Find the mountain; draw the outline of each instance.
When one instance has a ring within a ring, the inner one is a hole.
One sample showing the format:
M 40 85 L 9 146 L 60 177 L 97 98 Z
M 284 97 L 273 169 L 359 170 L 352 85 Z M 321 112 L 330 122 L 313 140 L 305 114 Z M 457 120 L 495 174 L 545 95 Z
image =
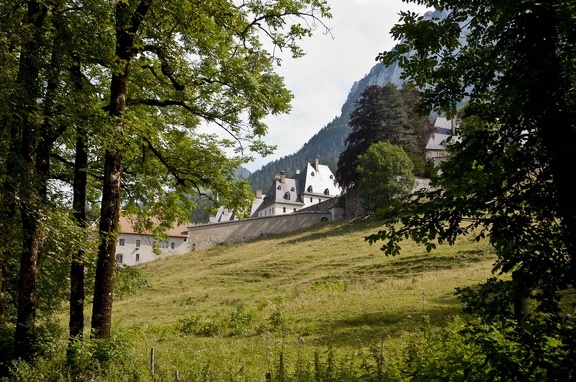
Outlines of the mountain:
M 371 85 L 384 85 L 390 82 L 401 87 L 400 70 L 395 63 L 389 67 L 379 63 L 374 65 L 368 74 L 353 84 L 345 102 L 341 109 L 341 114 L 326 125 L 294 154 L 288 155 L 264 165 L 261 169 L 253 172 L 248 178 L 253 190 L 259 189 L 268 189 L 275 175 L 284 170 L 287 176 L 292 176 L 298 170 L 304 167 L 306 163 L 311 162 L 318 158 L 321 164 L 328 165 L 334 174 L 336 170 L 338 159 L 345 147 L 344 141 L 350 132 L 348 122 L 350 113 L 354 110 L 356 102 L 365 88 Z
M 236 169 L 236 177 L 240 179 L 249 179 L 251 175 L 251 172 L 247 169 L 241 166 Z
M 248 179 L 254 191 L 259 188 L 267 189 L 277 173 L 284 170 L 287 176 L 291 176 L 299 169 L 303 168 L 307 162 L 313 162 L 317 157 L 321 163 L 328 165 L 335 174 L 340 153 L 344 151 L 345 146 L 344 142 L 350 131 L 348 123 L 350 113 L 354 110 L 356 102 L 365 88 L 371 85 L 377 85 L 382 86 L 388 83 L 392 83 L 400 87 L 403 83 L 401 76 L 401 70 L 396 63 L 386 67 L 383 63 L 378 63 L 361 79 L 353 84 L 345 102 L 341 109 L 341 115 L 335 118 L 325 126 L 295 153 L 271 162 L 265 165 L 260 169 L 252 173 Z M 431 11 L 424 14 L 424 19 L 442 19 L 446 17 L 448 11 Z M 460 42 L 464 43 L 466 38 L 462 37 Z

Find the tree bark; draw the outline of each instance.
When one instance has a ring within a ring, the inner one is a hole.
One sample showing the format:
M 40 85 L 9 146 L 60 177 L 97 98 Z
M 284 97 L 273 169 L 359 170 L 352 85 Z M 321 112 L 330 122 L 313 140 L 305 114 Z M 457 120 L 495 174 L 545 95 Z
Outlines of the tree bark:
M 121 197 L 120 192 L 122 165 L 122 142 L 115 142 L 106 149 L 104 168 L 104 178 L 99 231 L 100 236 L 95 283 L 93 309 L 91 325 L 93 338 L 109 338 L 111 334 L 111 328 L 117 231 L 119 222 Z M 114 124 L 114 137 L 119 141 L 121 140 L 124 127 L 123 117 L 126 107 L 126 101 L 128 96 L 129 68 L 133 52 L 134 38 L 153 0 L 142 0 L 133 12 L 125 1 L 117 0 L 116 5 L 116 56 L 120 63 L 120 69 L 112 74 L 109 114 Z
M 85 297 L 84 274 L 84 251 L 81 249 L 72 255 L 70 271 L 70 282 L 71 286 L 70 297 L 69 337 L 71 342 L 78 339 L 82 339 L 84 328 L 84 301 Z M 86 137 L 86 130 L 78 127 L 77 131 L 74 176 L 73 203 L 74 217 L 77 225 L 85 229 L 87 222 L 85 209 L 86 203 L 87 171 L 88 157 Z
M 558 201 L 557 209 L 563 223 L 569 259 L 569 282 L 576 286 L 576 200 L 573 189 L 572 175 L 567 166 L 573 162 L 573 156 L 576 149 L 576 114 L 566 99 L 571 93 L 572 85 L 570 75 L 572 71 L 564 65 L 572 65 L 573 56 L 563 59 L 558 54 L 558 50 L 563 44 L 558 38 L 558 26 L 557 14 L 559 6 L 557 0 L 542 1 L 521 20 L 525 22 L 522 29 L 526 31 L 525 39 L 520 48 L 520 54 L 525 56 L 525 65 L 520 70 L 528 75 L 524 83 L 528 99 L 522 110 L 525 116 L 531 117 L 538 125 L 538 130 L 550 159 L 550 166 Z M 539 112 L 535 116 L 534 111 Z
M 19 276 L 17 320 L 15 335 L 15 356 L 28 361 L 32 360 L 34 353 L 34 332 L 36 309 L 37 264 L 42 238 L 39 229 L 38 211 L 35 204 L 38 200 L 38 196 L 34 190 L 39 180 L 36 176 L 36 138 L 35 133 L 39 127 L 35 124 L 31 115 L 37 108 L 37 99 L 41 96 L 38 83 L 41 61 L 39 55 L 39 49 L 42 43 L 42 33 L 41 28 L 48 9 L 40 3 L 29 1 L 28 5 L 26 22 L 32 27 L 30 37 L 22 47 L 17 82 L 19 86 L 16 105 L 23 110 L 15 110 L 11 136 L 15 142 L 14 148 L 20 152 L 10 153 L 17 156 L 18 166 L 22 170 L 17 173 L 20 178 L 20 210 L 22 222 L 23 237 Z

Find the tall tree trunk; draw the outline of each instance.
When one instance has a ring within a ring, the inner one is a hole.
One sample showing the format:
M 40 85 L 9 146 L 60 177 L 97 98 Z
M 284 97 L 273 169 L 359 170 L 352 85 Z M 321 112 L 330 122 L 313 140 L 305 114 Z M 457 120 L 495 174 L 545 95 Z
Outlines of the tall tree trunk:
M 71 342 L 77 339 L 82 339 L 84 328 L 84 301 L 85 297 L 84 274 L 84 251 L 80 248 L 72 257 L 70 272 L 70 282 L 71 286 L 70 297 L 69 337 Z M 87 222 L 85 208 L 86 204 L 87 170 L 88 157 L 87 144 L 86 140 L 87 136 L 85 129 L 79 127 L 77 130 L 75 163 L 74 173 L 73 206 L 75 222 L 82 228 L 86 228 Z
M 576 287 L 576 199 L 574 197 L 572 173 L 566 170 L 573 158 L 576 147 L 576 115 L 573 107 L 569 105 L 566 97 L 572 93 L 571 72 L 566 66 L 572 65 L 575 56 L 565 58 L 563 63 L 557 49 L 564 43 L 558 40 L 558 22 L 556 14 L 559 10 L 558 1 L 548 0 L 530 8 L 531 13 L 526 13 L 524 29 L 526 33 L 524 43 L 520 48 L 520 54 L 524 55 L 526 64 L 519 70 L 528 75 L 523 85 L 527 87 L 528 100 L 525 104 L 523 110 L 524 115 L 533 118 L 538 124 L 538 130 L 551 160 L 550 166 L 558 200 L 557 210 L 562 220 L 570 262 L 569 269 L 569 279 Z M 534 116 L 534 110 L 539 113 Z
M 120 192 L 122 165 L 122 146 L 121 142 L 116 142 L 107 148 L 105 155 L 103 191 L 101 208 L 99 232 L 100 236 L 95 283 L 93 308 L 91 325 L 93 338 L 109 338 L 111 334 L 111 327 L 117 230 L 119 222 L 121 197 Z M 129 69 L 135 37 L 140 26 L 153 0 L 142 0 L 134 11 L 130 11 L 128 3 L 118 0 L 116 4 L 116 56 L 121 64 L 120 69 L 112 75 L 109 113 L 114 124 L 114 135 L 117 140 L 121 140 L 124 127 L 123 117 L 126 107 L 126 102 L 128 95 Z
M 39 54 L 40 47 L 42 43 L 42 34 L 41 27 L 48 9 L 43 5 L 37 2 L 29 1 L 28 5 L 26 23 L 31 25 L 32 31 L 28 40 L 23 46 L 20 58 L 20 63 L 17 82 L 20 88 L 16 105 L 24 110 L 15 110 L 15 124 L 12 128 L 12 138 L 17 141 L 15 147 L 19 147 L 20 152 L 10 153 L 18 156 L 18 166 L 22 169 L 18 173 L 20 185 L 20 210 L 22 222 L 23 238 L 19 277 L 17 320 L 15 335 L 15 357 L 30 361 L 34 355 L 33 342 L 33 333 L 35 324 L 36 308 L 36 296 L 37 264 L 42 238 L 39 229 L 38 211 L 37 206 L 38 198 L 34 189 L 38 180 L 35 173 L 36 162 L 35 133 L 39 128 L 33 121 L 31 114 L 37 111 L 37 100 L 40 95 L 38 80 L 41 64 Z
M 109 338 L 111 334 L 111 326 L 114 280 L 116 239 L 119 221 L 120 207 L 121 150 L 115 150 L 107 149 L 105 157 L 103 190 L 99 230 L 100 234 L 100 243 L 98 251 L 91 326 L 93 338 Z M 121 131 L 121 124 L 119 120 L 116 129 Z

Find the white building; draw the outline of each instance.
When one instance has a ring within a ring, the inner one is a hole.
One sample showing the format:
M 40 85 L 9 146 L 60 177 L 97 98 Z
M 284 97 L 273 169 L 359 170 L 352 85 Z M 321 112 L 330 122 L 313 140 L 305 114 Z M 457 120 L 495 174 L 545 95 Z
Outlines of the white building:
M 152 234 L 145 233 L 138 233 L 134 228 L 136 222 L 133 218 L 121 215 L 119 223 L 120 232 L 118 238 L 116 249 L 116 262 L 119 264 L 130 265 L 130 266 L 148 262 L 164 257 L 179 254 L 187 253 L 193 250 L 188 242 L 188 225 L 175 226 L 167 231 L 168 236 L 166 241 L 161 241 L 155 240 Z M 159 256 L 154 251 L 154 247 L 158 248 Z
M 283 170 L 274 180 L 271 186 L 262 199 L 255 213 L 256 217 L 274 216 L 296 212 L 301 209 L 309 207 L 316 204 L 324 202 L 340 195 L 341 191 L 335 181 L 335 177 L 329 167 L 325 165 L 320 165 L 316 158 L 314 164 L 308 163 L 304 171 L 299 171 L 291 178 L 287 178 Z

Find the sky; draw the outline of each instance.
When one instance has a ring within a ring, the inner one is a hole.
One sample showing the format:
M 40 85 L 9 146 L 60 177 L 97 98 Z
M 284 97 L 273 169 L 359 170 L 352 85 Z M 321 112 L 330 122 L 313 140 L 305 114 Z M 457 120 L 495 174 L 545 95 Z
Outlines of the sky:
M 398 23 L 400 10 L 410 10 L 424 13 L 426 8 L 413 4 L 407 4 L 400 0 L 328 0 L 333 18 L 324 20 L 331 31 L 331 35 L 324 33 L 326 29 L 319 25 L 313 36 L 302 40 L 300 45 L 307 54 L 303 57 L 293 60 L 288 54 L 282 61 L 282 65 L 276 70 L 284 79 L 285 85 L 294 95 L 291 113 L 278 116 L 271 116 L 266 119 L 269 128 L 268 133 L 264 140 L 269 144 L 276 145 L 277 149 L 273 154 L 263 158 L 258 156 L 254 161 L 243 166 L 253 173 L 266 164 L 281 157 L 295 153 L 314 135 L 327 124 L 340 115 L 340 111 L 354 82 L 363 78 L 376 63 L 375 58 L 379 52 L 390 50 L 396 44 L 389 32 L 393 25 Z

